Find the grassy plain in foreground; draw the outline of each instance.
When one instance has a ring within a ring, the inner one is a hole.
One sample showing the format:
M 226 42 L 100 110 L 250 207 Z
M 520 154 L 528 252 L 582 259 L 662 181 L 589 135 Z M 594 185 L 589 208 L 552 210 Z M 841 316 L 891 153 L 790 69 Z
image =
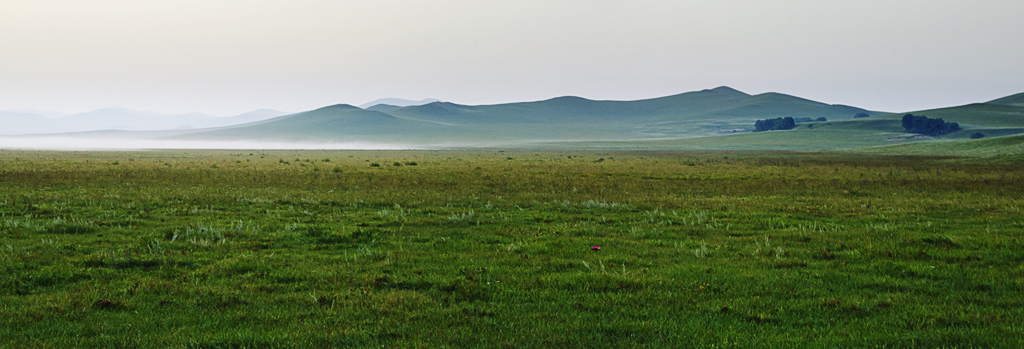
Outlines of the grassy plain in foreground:
M 1019 164 L 977 164 L 954 158 L 787 152 L 670 152 L 482 151 L 217 151 L 75 152 L 2 151 L 0 158 L 0 347 L 107 346 L 271 347 L 280 346 L 563 346 L 750 347 L 754 346 L 1021 347 L 1024 280 L 1024 248 L 1021 244 L 1024 175 Z

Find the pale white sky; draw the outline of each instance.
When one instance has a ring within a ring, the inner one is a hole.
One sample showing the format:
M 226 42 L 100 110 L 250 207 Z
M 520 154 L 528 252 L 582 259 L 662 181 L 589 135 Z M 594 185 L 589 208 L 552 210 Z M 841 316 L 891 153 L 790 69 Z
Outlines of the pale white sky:
M 520 0 L 516 1 L 420 0 L 0 0 L 0 110 L 32 108 L 76 113 L 111 106 L 176 113 L 195 111 L 226 115 L 264 108 L 298 112 L 336 103 L 359 104 L 382 97 L 417 99 L 432 97 L 464 104 L 492 104 L 573 95 L 596 99 L 643 99 L 726 85 L 751 93 L 777 91 L 830 103 L 848 104 L 877 110 L 904 111 L 985 101 L 1024 91 L 1024 0 L 774 0 L 615 1 L 605 0 Z

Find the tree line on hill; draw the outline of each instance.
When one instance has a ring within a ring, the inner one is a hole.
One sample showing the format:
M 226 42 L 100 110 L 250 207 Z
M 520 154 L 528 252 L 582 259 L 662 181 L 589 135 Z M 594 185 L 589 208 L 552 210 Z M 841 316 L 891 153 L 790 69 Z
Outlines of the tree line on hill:
M 823 117 L 819 117 L 815 119 L 809 118 L 810 117 L 807 117 L 803 118 L 794 118 L 794 121 L 797 123 L 818 122 L 826 122 L 827 118 Z
M 946 134 L 957 131 L 961 129 L 958 123 L 954 122 L 947 122 L 940 118 L 931 118 L 921 115 L 906 114 L 902 119 L 902 125 L 906 132 L 932 136 L 937 136 Z M 814 120 L 807 118 L 780 117 L 770 119 L 756 120 L 755 125 L 754 132 L 758 132 L 774 130 L 789 130 L 795 128 L 797 122 L 828 121 L 822 117 Z M 984 137 L 984 135 L 976 134 L 971 138 L 979 138 Z M 867 117 L 859 115 L 867 113 L 859 113 L 855 118 Z
M 959 124 L 955 122 L 946 122 L 941 118 L 931 118 L 921 115 L 905 114 L 902 119 L 902 125 L 907 132 L 931 136 L 937 136 L 960 130 Z
M 773 130 L 788 130 L 792 129 L 796 127 L 796 123 L 793 117 L 781 117 L 779 118 L 768 119 L 760 120 L 756 120 L 754 132 L 757 132 Z
M 773 130 L 787 130 L 795 128 L 796 123 L 821 122 L 826 122 L 828 118 L 820 117 L 814 119 L 807 117 L 798 118 L 788 117 L 780 117 L 771 119 L 757 120 L 755 123 L 755 128 L 754 132 L 757 132 Z

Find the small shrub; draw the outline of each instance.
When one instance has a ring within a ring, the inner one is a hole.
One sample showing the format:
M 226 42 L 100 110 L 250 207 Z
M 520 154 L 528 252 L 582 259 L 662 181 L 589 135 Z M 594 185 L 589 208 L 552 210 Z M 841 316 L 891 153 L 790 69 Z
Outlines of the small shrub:
M 458 213 L 454 213 L 448 217 L 448 220 L 453 223 L 470 222 L 475 218 L 475 212 L 471 210 L 469 212 L 460 214 Z
M 976 133 L 972 133 L 970 137 L 972 139 L 977 139 L 984 138 L 985 136 L 983 133 L 979 132 L 974 132 Z
M 369 164 L 370 167 L 378 167 L 382 166 L 378 163 L 374 162 Z

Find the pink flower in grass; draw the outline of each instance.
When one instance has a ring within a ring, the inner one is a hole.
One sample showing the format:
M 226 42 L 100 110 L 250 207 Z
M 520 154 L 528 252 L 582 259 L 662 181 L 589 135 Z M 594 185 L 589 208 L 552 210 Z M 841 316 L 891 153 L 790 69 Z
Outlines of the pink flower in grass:
M 592 249 L 590 250 L 594 251 L 598 251 L 602 248 L 598 246 L 594 246 L 590 248 Z

